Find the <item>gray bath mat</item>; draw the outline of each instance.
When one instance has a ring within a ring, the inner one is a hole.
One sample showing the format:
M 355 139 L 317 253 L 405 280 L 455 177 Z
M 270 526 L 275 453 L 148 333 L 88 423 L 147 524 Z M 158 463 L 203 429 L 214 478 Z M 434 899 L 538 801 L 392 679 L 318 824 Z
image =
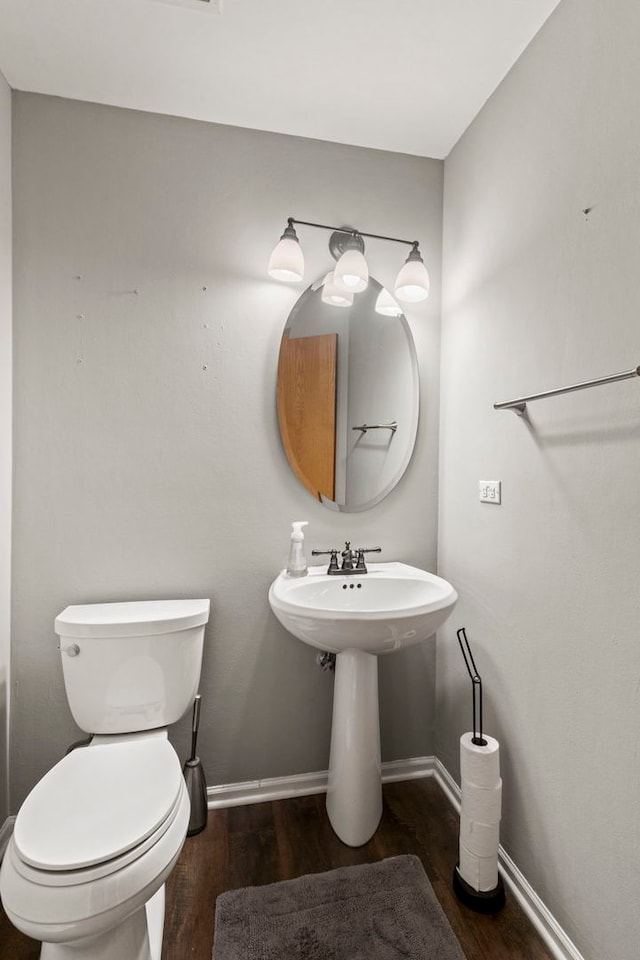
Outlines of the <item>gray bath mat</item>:
M 213 960 L 401 960 L 465 960 L 461 948 L 436 898 L 419 859 L 414 856 L 404 855 L 369 864 L 343 868 L 258 887 L 249 887 L 224 893 L 217 897 Z

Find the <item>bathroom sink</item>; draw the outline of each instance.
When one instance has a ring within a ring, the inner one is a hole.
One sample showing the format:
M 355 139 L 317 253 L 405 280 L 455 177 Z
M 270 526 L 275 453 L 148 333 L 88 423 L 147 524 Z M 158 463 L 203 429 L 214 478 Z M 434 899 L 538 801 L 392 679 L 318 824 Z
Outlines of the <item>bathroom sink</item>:
M 431 636 L 450 614 L 457 600 L 457 592 L 447 581 L 421 569 L 399 562 L 369 564 L 368 573 L 361 575 L 327 575 L 325 567 L 311 567 L 306 577 L 293 578 L 282 572 L 271 585 L 269 599 L 272 610 L 283 626 L 298 639 L 321 650 L 338 653 L 346 649 L 354 649 L 375 654 L 389 653 L 424 640 Z
M 375 833 L 382 811 L 381 768 L 378 687 L 378 655 L 392 652 L 428 639 L 449 616 L 457 600 L 457 592 L 447 581 L 418 568 L 398 562 L 369 564 L 367 574 L 327 574 L 325 566 L 310 568 L 307 576 L 293 579 L 283 571 L 272 584 L 269 591 L 269 602 L 276 617 L 291 634 L 313 647 L 336 654 L 333 710 L 326 806 L 330 822 L 337 836 L 347 845 L 357 847 L 367 842 Z

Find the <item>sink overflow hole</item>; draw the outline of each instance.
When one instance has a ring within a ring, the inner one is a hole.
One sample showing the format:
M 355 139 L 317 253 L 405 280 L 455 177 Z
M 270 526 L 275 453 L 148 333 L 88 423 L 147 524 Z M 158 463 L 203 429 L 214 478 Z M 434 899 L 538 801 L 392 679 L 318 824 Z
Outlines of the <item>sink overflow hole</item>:
M 348 586 L 350 589 L 354 589 L 356 586 L 359 590 L 362 586 L 363 585 L 360 583 L 354 584 L 352 583 L 348 585 L 346 583 L 342 585 L 342 590 L 346 590 Z

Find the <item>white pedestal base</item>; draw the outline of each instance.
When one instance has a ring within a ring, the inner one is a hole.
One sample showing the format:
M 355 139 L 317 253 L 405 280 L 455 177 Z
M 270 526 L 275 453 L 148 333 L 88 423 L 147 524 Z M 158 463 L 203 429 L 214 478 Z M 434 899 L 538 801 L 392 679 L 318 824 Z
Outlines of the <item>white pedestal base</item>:
M 378 665 L 376 656 L 359 650 L 347 649 L 337 654 L 336 663 L 330 757 L 326 806 L 331 825 L 339 838 L 347 845 L 357 847 L 367 842 L 376 831 L 382 812 L 382 801 L 378 685 Z

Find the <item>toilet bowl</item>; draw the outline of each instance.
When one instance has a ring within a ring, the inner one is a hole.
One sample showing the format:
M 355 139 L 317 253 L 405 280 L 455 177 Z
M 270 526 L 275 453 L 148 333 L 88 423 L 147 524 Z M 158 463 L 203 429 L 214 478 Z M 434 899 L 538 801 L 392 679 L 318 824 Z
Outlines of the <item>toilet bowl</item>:
M 3 905 L 9 919 L 26 935 L 45 942 L 41 957 L 48 958 L 79 957 L 84 939 L 91 958 L 118 957 L 122 960 L 152 957 L 149 934 L 136 953 L 124 952 L 120 943 L 116 952 L 117 936 L 131 946 L 131 928 L 141 923 L 146 928 L 146 916 L 130 920 L 163 885 L 181 850 L 189 821 L 189 802 L 179 761 L 164 732 L 144 737 L 97 738 L 89 747 L 78 749 L 59 762 L 32 791 L 22 807 L 0 871 Z M 97 936 L 105 933 L 108 941 L 100 953 Z M 125 930 L 116 935 L 116 929 L 128 920 Z
M 169 741 L 166 728 L 94 734 L 89 745 L 77 748 L 55 765 L 32 790 L 20 808 L 0 872 L 0 892 L 5 912 L 14 925 L 28 936 L 43 942 L 41 960 L 160 960 L 164 911 L 164 883 L 177 860 L 186 836 L 191 809 L 179 759 Z M 99 680 L 110 701 L 83 707 L 100 715 L 103 728 L 112 728 L 123 710 L 130 719 L 138 691 L 138 700 L 148 714 L 148 676 L 140 678 L 140 688 L 134 675 L 114 662 L 117 691 L 103 672 Z M 71 654 L 73 661 L 86 652 L 85 662 L 96 656 L 90 670 L 104 660 L 104 651 L 92 651 L 92 643 L 76 635 L 78 651 Z M 186 685 L 191 696 L 193 681 L 191 668 L 186 682 L 184 673 L 165 678 L 168 685 Z M 146 658 L 150 655 L 148 619 L 143 634 Z M 150 715 L 155 717 L 164 710 L 155 698 Z M 203 625 L 192 625 L 186 632 L 198 630 L 201 650 Z M 135 658 L 138 654 L 135 636 L 128 656 Z M 166 642 L 167 620 L 161 624 Z M 74 688 L 64 675 L 68 693 Z M 170 696 L 175 713 L 175 689 Z M 163 652 L 160 661 L 173 660 Z M 168 666 L 155 661 L 157 669 Z M 128 608 L 128 618 L 136 613 Z

